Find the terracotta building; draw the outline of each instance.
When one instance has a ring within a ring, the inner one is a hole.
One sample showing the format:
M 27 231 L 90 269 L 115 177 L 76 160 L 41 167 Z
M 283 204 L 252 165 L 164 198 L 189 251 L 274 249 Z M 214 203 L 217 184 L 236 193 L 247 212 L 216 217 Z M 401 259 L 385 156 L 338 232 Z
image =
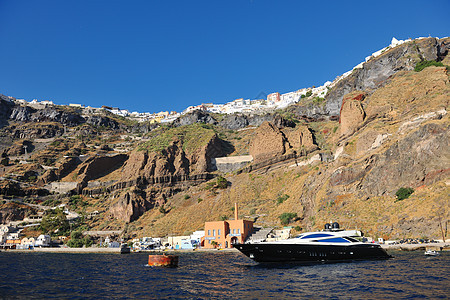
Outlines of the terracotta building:
M 280 100 L 280 93 L 276 92 L 274 93 L 270 93 L 272 94 L 267 95 L 267 101 L 270 102 L 268 101 L 279 102 Z
M 247 237 L 252 233 L 253 227 L 253 221 L 242 220 L 238 219 L 238 211 L 237 204 L 235 204 L 235 219 L 233 220 L 205 222 L 205 229 L 204 248 L 213 248 L 217 247 L 222 248 L 231 248 L 233 244 L 240 243 L 244 243 Z

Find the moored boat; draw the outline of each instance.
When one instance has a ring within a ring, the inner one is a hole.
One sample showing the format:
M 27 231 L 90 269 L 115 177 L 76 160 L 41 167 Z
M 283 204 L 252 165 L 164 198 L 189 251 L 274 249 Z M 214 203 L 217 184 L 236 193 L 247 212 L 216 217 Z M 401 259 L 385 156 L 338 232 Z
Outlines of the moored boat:
M 125 243 L 123 243 L 122 245 L 121 243 L 120 249 L 120 253 L 123 254 L 127 254 L 131 252 L 131 248 Z
M 327 223 L 324 231 L 312 232 L 304 233 L 294 238 L 284 240 L 269 242 L 264 241 L 251 243 L 239 244 L 233 245 L 243 254 L 257 262 L 306 262 L 337 261 L 356 260 L 379 259 L 387 259 L 392 257 L 379 245 L 372 243 L 361 242 L 362 232 L 355 230 L 343 230 L 339 229 L 339 224 L 335 222 L 331 225 Z
M 426 250 L 424 254 L 424 255 L 429 256 L 436 256 L 440 255 L 440 253 L 434 250 L 428 249 L 430 250 Z

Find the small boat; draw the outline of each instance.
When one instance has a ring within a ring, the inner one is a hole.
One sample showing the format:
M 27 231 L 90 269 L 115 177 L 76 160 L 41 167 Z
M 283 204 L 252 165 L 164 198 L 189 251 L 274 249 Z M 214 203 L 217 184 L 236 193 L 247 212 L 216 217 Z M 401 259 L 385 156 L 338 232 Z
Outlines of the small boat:
M 424 254 L 427 256 L 436 256 L 440 255 L 440 253 L 434 250 L 426 250 Z
M 339 224 L 335 222 L 331 226 L 328 222 L 323 231 L 311 232 L 304 233 L 294 238 L 284 240 L 269 242 L 265 241 L 233 245 L 243 254 L 257 262 L 263 263 L 270 262 L 291 262 L 302 263 L 357 260 L 378 259 L 387 259 L 392 257 L 378 244 L 361 242 L 362 232 L 355 230 L 346 231 L 339 228 Z
M 131 248 L 125 243 L 123 243 L 122 245 L 121 243 L 120 250 L 120 254 L 126 254 L 131 252 Z

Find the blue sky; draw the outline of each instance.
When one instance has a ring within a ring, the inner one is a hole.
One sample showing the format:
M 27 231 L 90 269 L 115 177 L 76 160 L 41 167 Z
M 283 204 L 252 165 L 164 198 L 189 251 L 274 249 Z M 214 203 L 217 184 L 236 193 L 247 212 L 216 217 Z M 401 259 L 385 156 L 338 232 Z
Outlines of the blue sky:
M 425 36 L 444 37 L 449 35 L 450 23 L 450 0 L 436 1 L 269 1 L 265 0 L 189 1 L 176 1 L 50 0 L 0 0 L 0 93 L 18 98 L 51 100 L 57 104 L 79 103 L 96 107 L 107 105 L 140 112 L 155 112 L 169 110 L 181 111 L 188 106 L 204 102 L 223 103 L 239 98 L 254 99 L 260 95 L 276 91 L 283 93 L 314 85 L 318 86 L 349 70 L 370 54 L 388 45 L 393 37 L 404 39 Z

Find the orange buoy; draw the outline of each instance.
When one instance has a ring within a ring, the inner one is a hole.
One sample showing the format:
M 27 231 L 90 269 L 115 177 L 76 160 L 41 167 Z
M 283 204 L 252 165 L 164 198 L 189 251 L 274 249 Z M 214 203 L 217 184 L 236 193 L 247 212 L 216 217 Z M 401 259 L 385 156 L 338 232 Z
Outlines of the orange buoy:
M 154 266 L 173 267 L 177 267 L 178 265 L 178 256 L 174 255 L 149 255 L 148 264 L 150 266 Z

